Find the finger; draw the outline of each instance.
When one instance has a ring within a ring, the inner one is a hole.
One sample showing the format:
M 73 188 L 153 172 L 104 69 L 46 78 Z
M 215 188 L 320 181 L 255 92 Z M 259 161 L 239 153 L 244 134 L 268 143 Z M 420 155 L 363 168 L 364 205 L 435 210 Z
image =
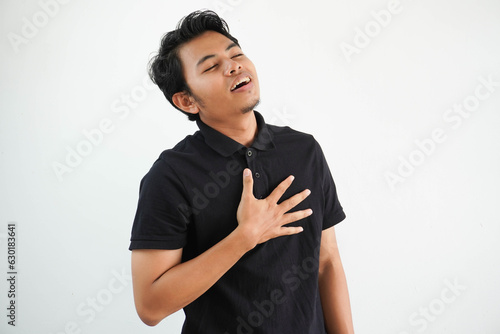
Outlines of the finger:
M 303 232 L 303 228 L 299 226 L 300 227 L 282 227 L 280 230 L 280 235 L 278 236 L 283 236 L 297 234 L 301 232 Z
M 242 198 L 245 197 L 253 197 L 253 180 L 251 170 L 247 168 L 245 168 L 243 172 L 243 185 Z
M 302 219 L 312 215 L 313 211 L 311 209 L 308 209 L 304 210 L 296 211 L 294 212 L 285 214 L 282 219 L 281 221 L 281 225 L 283 226 Z
M 294 175 L 290 175 L 277 186 L 267 198 L 268 200 L 272 201 L 272 203 L 276 204 L 285 192 L 290 186 L 294 179 Z
M 295 195 L 284 201 L 279 205 L 283 213 L 288 211 L 296 206 L 309 196 L 311 192 L 309 189 L 305 189 L 305 190 Z

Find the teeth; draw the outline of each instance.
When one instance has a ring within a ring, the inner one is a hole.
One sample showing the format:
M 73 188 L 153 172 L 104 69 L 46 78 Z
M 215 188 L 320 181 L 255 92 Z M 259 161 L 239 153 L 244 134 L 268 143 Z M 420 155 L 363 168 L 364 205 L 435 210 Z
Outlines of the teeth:
M 250 78 L 248 77 L 244 77 L 246 78 L 243 78 L 236 83 L 231 89 L 232 92 L 239 84 L 246 82 L 244 83 L 246 83 L 250 82 Z

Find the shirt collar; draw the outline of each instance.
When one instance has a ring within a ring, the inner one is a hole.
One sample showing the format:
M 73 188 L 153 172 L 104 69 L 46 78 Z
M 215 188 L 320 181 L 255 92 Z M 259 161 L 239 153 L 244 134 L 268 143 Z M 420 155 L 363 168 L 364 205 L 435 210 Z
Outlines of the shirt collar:
M 223 156 L 227 157 L 233 154 L 239 150 L 244 150 L 245 146 L 232 139 L 207 125 L 198 119 L 196 122 L 204 138 L 207 145 Z M 258 112 L 254 111 L 257 123 L 258 133 L 254 141 L 250 147 L 263 151 L 272 149 L 274 148 L 273 135 L 266 124 L 262 115 Z

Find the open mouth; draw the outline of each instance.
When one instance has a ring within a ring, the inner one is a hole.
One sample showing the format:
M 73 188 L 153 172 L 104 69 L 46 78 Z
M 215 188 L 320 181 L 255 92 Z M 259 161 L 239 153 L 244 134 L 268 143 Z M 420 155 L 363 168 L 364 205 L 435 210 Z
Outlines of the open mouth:
M 231 91 L 234 91 L 250 83 L 251 79 L 248 77 L 244 77 L 234 84 L 232 88 L 231 86 Z

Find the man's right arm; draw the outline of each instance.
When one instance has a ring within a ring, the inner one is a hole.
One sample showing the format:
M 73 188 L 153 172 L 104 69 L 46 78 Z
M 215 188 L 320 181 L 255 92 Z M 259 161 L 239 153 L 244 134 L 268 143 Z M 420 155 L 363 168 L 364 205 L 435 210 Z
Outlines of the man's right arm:
M 295 234 L 302 231 L 302 227 L 285 227 L 283 226 L 308 216 L 313 213 L 310 209 L 287 213 L 291 209 L 304 200 L 310 194 L 309 190 L 305 190 L 278 204 L 278 201 L 293 181 L 293 177 L 287 177 L 266 199 L 258 200 L 253 195 L 253 180 L 249 169 L 244 170 L 242 197 L 237 212 L 238 227 L 224 239 L 200 255 L 188 261 L 181 263 L 182 249 L 172 250 L 148 250 L 144 249 L 132 251 L 132 273 L 134 296 L 137 311 L 142 321 L 148 325 L 153 326 L 159 323 L 164 318 L 188 305 L 199 297 L 218 281 L 244 254 L 259 244 L 276 237 Z

